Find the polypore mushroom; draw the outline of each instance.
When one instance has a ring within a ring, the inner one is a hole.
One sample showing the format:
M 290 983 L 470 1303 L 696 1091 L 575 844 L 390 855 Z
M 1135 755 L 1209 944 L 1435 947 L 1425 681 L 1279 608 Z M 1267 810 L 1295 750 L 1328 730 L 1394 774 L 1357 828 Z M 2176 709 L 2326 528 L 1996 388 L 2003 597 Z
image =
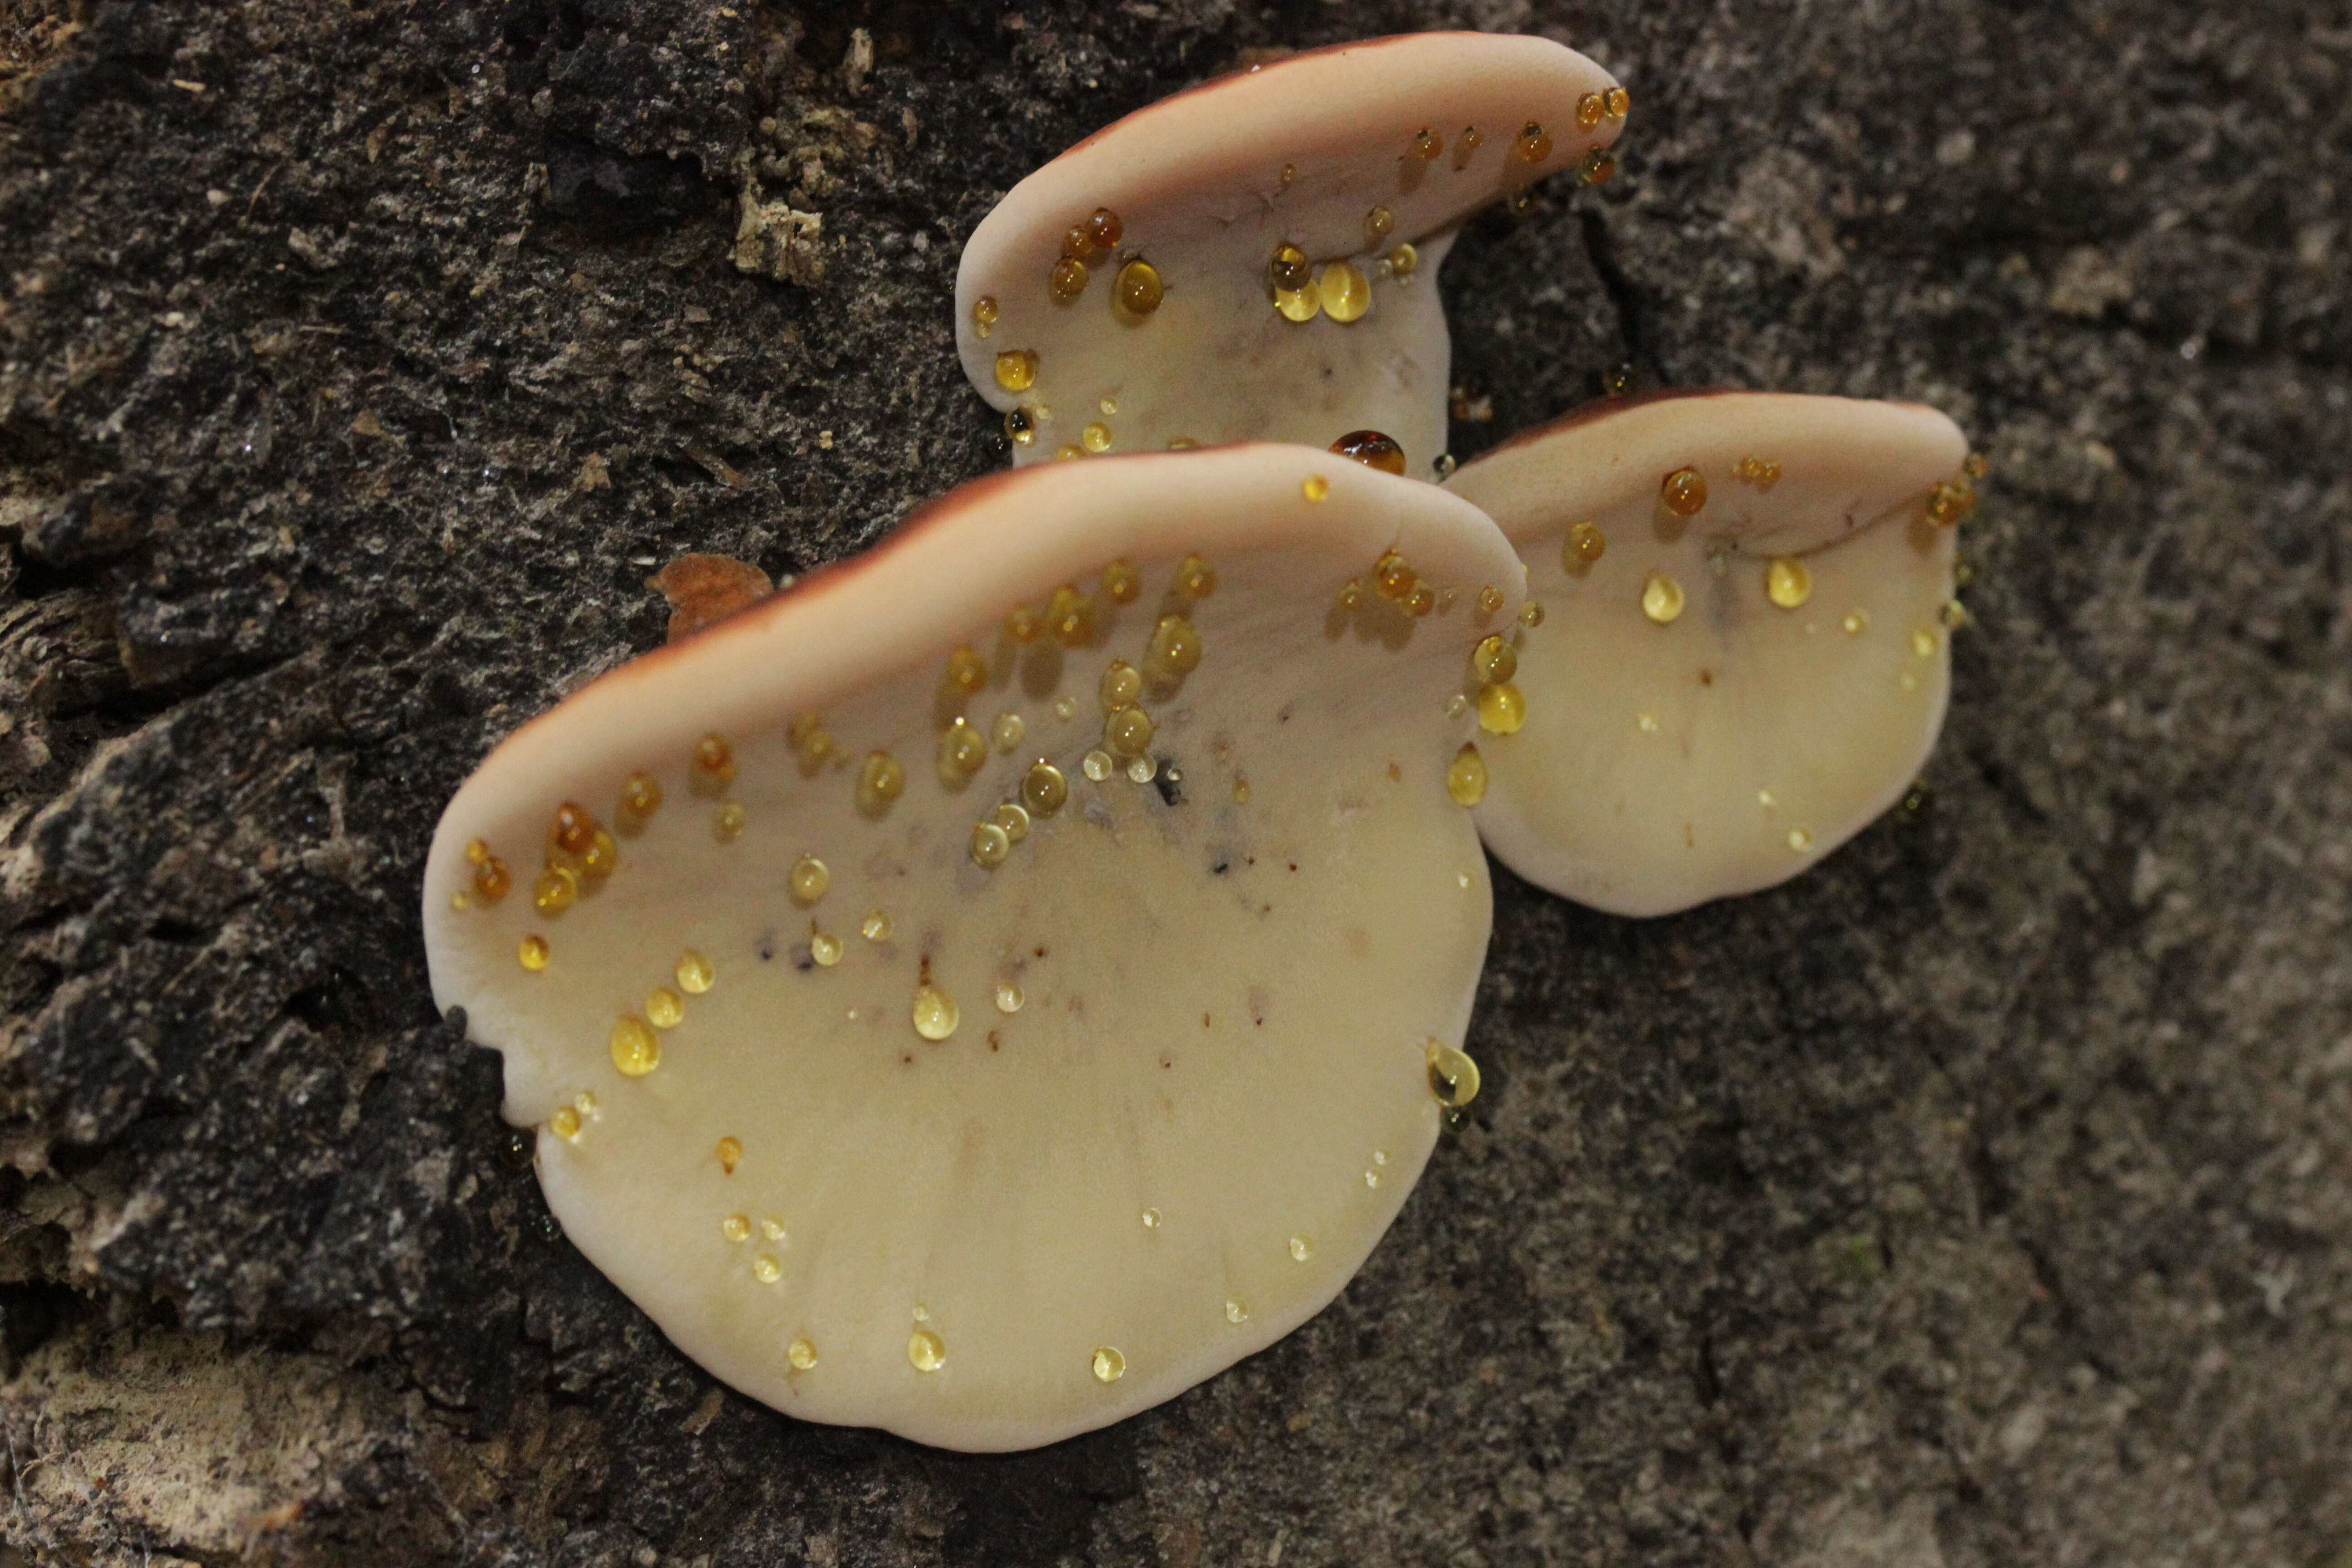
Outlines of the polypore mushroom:
M 1474 665 L 1490 787 L 1477 816 L 1486 844 L 1520 876 L 1576 900 L 1622 914 L 1654 915 L 1782 882 L 1834 849 L 1902 795 L 1932 747 L 1948 702 L 1948 635 L 1961 616 L 1953 595 L 1954 527 L 1974 503 L 1974 462 L 1953 422 L 1927 407 L 1812 396 L 1720 393 L 1597 404 L 1463 466 L 1447 488 L 1491 513 L 1528 563 L 1533 626 L 1517 642 L 1485 645 Z
M 739 1389 L 790 1414 L 978 1451 L 1040 1445 L 1160 1402 L 1285 1333 L 1333 1298 L 1398 1213 L 1448 1108 L 1476 1088 L 1461 1045 L 1490 925 L 1490 890 L 1472 822 L 1456 800 L 1471 720 L 1449 696 L 1470 648 L 1520 605 L 1522 568 L 1491 521 L 1454 496 L 1309 449 L 1265 446 L 1052 468 L 980 481 L 935 503 L 878 549 L 604 677 L 505 742 L 456 795 L 426 864 L 425 933 L 436 1000 L 505 1057 L 507 1115 L 538 1130 L 541 1181 L 569 1237 L 694 1359 Z
M 1463 216 L 1496 198 L 1522 200 L 1531 182 L 1568 167 L 1591 183 L 1608 178 L 1629 101 L 1622 87 L 1586 57 L 1541 37 L 1438 32 L 1336 46 L 1218 79 L 1148 107 L 1099 132 L 1024 180 L 983 219 L 964 249 L 956 292 L 959 350 L 968 376 L 1005 418 L 1015 466 L 1055 457 L 1265 438 L 1325 446 L 1344 432 L 1369 426 L 1394 436 L 1419 473 L 1444 449 L 1450 346 L 1435 275 Z

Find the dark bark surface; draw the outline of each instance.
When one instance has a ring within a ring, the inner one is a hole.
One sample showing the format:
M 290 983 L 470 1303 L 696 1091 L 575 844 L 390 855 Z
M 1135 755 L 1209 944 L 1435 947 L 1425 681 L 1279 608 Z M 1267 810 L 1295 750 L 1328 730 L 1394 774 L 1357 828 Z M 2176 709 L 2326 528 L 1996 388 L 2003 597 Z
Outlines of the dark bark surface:
M 604 1 L 5 5 L 0 37 L 0 1537 L 39 1562 L 612 1564 L 2352 1564 L 2352 52 L 2343 6 L 1640 0 L 1559 4 L 797 5 Z M 956 370 L 948 302 L 961 239 L 1021 174 L 1116 115 L 1265 49 L 1449 24 L 1551 33 L 1620 72 L 1635 103 L 1618 181 L 1474 221 L 1450 265 L 1459 456 L 1591 396 L 1622 359 L 1647 384 L 1728 384 L 1913 398 L 1948 409 L 1992 459 L 1948 728 L 1916 804 L 1780 890 L 1643 924 L 1593 915 L 1498 876 L 1496 937 L 1471 1038 L 1488 1086 L 1366 1269 L 1331 1310 L 1267 1352 L 1143 1417 L 1037 1454 L 977 1459 L 788 1421 L 718 1388 L 566 1246 L 498 1116 L 499 1067 L 433 1016 L 417 930 L 418 867 L 441 804 L 499 735 L 664 632 L 653 567 L 700 549 L 788 575 L 861 548 L 919 500 L 1000 461 L 994 423 Z M 776 234 L 735 263 L 743 195 L 823 216 L 818 239 Z

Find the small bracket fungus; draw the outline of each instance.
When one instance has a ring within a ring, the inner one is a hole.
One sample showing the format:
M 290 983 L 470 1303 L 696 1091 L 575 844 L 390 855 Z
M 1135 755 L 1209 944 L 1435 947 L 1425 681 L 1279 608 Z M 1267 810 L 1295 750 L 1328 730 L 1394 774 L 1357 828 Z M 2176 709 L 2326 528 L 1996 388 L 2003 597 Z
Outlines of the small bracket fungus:
M 1628 109 L 1625 92 L 1592 60 L 1535 37 L 1434 33 L 1339 45 L 1209 82 L 1119 120 L 1022 181 L 978 226 L 961 257 L 956 300 L 959 353 L 971 381 L 1005 417 L 1016 467 L 1054 458 L 1263 439 L 1327 446 L 1348 432 L 1374 428 L 1396 438 L 1412 473 L 1426 474 L 1445 446 L 1450 343 L 1435 276 L 1464 216 L 1492 201 L 1523 199 L 1533 181 L 1567 169 L 1600 179 Z
M 1836 847 L 1902 795 L 1931 749 L 1947 708 L 1955 525 L 1973 500 L 1961 434 L 1945 416 L 1925 407 L 1812 396 L 1718 392 L 1596 404 L 1464 466 L 1445 487 L 1489 511 L 1528 563 L 1530 598 L 1550 614 L 1520 635 L 1513 680 L 1478 692 L 1486 778 L 1477 823 L 1490 848 L 1522 877 L 1578 901 L 1625 915 L 1655 915 L 1782 882 Z
M 1108 1423 L 1168 1398 L 1286 1333 L 1334 1297 L 1397 1215 L 1448 1112 L 1477 1081 L 1460 1052 L 1492 915 L 1484 858 L 1454 780 L 1475 721 L 1446 704 L 1477 644 L 1518 610 L 1524 573 L 1493 522 L 1458 497 L 1308 447 L 1250 446 L 998 475 L 933 503 L 881 547 L 602 678 L 502 743 L 447 807 L 427 861 L 425 922 L 436 997 L 504 1056 L 508 1116 L 538 1128 L 541 1182 L 567 1235 L 690 1356 L 739 1389 L 788 1413 L 977 1451 L 1031 1447 Z M 525 885 L 541 864 L 570 878 L 561 905 L 469 897 L 492 858 Z M 1423 616 L 1376 595 L 1339 595 L 1387 560 L 1436 601 Z

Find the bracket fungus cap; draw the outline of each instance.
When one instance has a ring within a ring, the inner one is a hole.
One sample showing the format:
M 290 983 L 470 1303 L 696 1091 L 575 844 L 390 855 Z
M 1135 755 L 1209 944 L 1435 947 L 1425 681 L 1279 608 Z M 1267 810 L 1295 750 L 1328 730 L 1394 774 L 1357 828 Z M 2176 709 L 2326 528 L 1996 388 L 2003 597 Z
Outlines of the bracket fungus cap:
M 1467 651 L 1521 602 L 1519 562 L 1486 515 L 1444 491 L 1303 447 L 1256 446 L 995 475 L 932 503 L 879 547 L 598 679 L 501 743 L 448 805 L 425 866 L 425 927 L 436 998 L 504 1057 L 507 1116 L 537 1129 L 541 1183 L 568 1236 L 690 1356 L 738 1389 L 790 1414 L 976 1451 L 1026 1447 L 1108 1423 L 1169 1397 L 1287 1332 L 1335 1296 L 1392 1220 L 1473 1073 L 1459 1054 L 1491 921 L 1490 888 L 1470 816 L 1449 791 L 1471 724 L 1454 696 Z M 1366 593 L 1361 579 L 1408 560 L 1420 599 Z
M 1518 437 L 1458 469 L 1445 487 L 1486 510 L 1518 547 L 1547 618 L 1516 649 L 1524 705 L 1512 733 L 1481 737 L 1491 782 L 1476 817 L 1487 846 L 1519 875 L 1554 892 L 1617 914 L 1653 916 L 1783 882 L 1835 848 L 1901 797 L 1932 748 L 1947 707 L 1955 524 L 1969 500 L 1963 435 L 1945 415 L 1923 406 L 1806 395 L 1717 392 L 1603 401 Z
M 968 377 L 1006 417 L 1015 467 L 1056 457 L 1265 438 L 1322 447 L 1351 429 L 1387 431 L 1422 475 L 1445 447 L 1450 342 L 1434 275 L 1465 215 L 1562 169 L 1604 179 L 1628 108 L 1624 89 L 1590 58 L 1543 37 L 1431 32 L 1326 47 L 1213 80 L 1144 108 L 1095 134 L 1024 179 L 980 224 L 964 248 L 956 289 L 958 347 Z

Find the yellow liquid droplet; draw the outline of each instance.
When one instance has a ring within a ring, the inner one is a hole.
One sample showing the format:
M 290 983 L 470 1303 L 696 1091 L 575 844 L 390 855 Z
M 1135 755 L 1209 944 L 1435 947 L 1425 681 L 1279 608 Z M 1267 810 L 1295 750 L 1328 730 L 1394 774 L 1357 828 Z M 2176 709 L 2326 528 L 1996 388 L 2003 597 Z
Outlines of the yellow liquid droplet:
M 1018 745 L 1025 733 L 1025 722 L 1017 712 L 1007 711 L 998 715 L 992 727 L 992 739 L 999 752 L 1010 752 Z
M 798 859 L 792 868 L 789 878 L 791 895 L 794 901 L 803 906 L 813 905 L 824 897 L 830 886 L 830 870 L 821 859 L 804 856 Z
M 787 1357 L 790 1366 L 795 1371 L 809 1371 L 817 1364 L 817 1351 L 812 1341 L 803 1336 L 793 1340 L 788 1349 Z
M 1002 865 L 1009 856 L 1011 846 L 1010 836 L 1002 828 L 992 822 L 976 824 L 971 833 L 969 854 L 973 863 L 985 869 L 992 869 Z
M 689 994 L 705 994 L 712 987 L 716 973 L 709 960 L 698 952 L 689 950 L 681 954 L 676 965 L 675 977 L 680 990 Z
M 569 867 L 550 868 L 541 875 L 534 885 L 534 905 L 542 914 L 558 915 L 570 908 L 576 900 L 579 889 L 579 878 Z
M 729 1135 L 720 1139 L 716 1147 L 716 1156 L 723 1173 L 731 1174 L 740 1161 L 743 1151 L 740 1141 Z
M 647 994 L 645 1005 L 645 1016 L 656 1028 L 667 1029 L 673 1028 L 682 1022 L 684 1014 L 683 1000 L 677 993 L 667 987 L 657 987 Z
M 1327 264 L 1317 275 L 1316 287 L 1323 310 L 1334 320 L 1345 323 L 1351 323 L 1362 317 L 1370 309 L 1372 298 L 1370 283 L 1363 272 L 1350 262 L 1341 260 Z
M 1155 730 L 1148 712 L 1139 707 L 1123 707 L 1107 715 L 1103 738 L 1105 749 L 1118 759 L 1133 759 L 1145 755 Z
M 1513 679 L 1517 667 L 1517 656 L 1515 648 L 1501 635 L 1491 635 L 1478 641 L 1473 650 L 1471 661 L 1473 676 L 1482 685 Z
M 755 1258 L 751 1268 L 755 1279 L 763 1284 L 773 1284 L 779 1281 L 782 1272 L 780 1261 L 772 1256 L 763 1254 Z
M 1663 573 L 1652 572 L 1645 582 L 1641 601 L 1644 615 L 1657 625 L 1668 625 L 1683 613 L 1685 602 L 1684 591 L 1674 578 Z
M 534 934 L 524 937 L 519 945 L 518 961 L 521 967 L 527 971 L 535 973 L 543 971 L 551 961 L 551 952 L 550 945 L 543 937 Z
M 993 816 L 994 824 L 1003 829 L 1012 843 L 1018 844 L 1025 838 L 1031 825 L 1031 816 L 1024 807 L 1017 804 L 1007 803 L 998 805 Z
M 1001 1013 L 1008 1016 L 1019 1013 L 1024 1002 L 1024 994 L 1021 986 L 1005 981 L 997 984 L 994 994 L 996 1006 Z
M 1112 444 L 1112 436 L 1108 426 L 1099 421 L 1090 422 L 1082 428 L 1080 441 L 1086 451 L 1095 454 L 1099 454 L 1108 450 Z
M 997 353 L 994 365 L 995 378 L 1002 388 L 1016 393 L 1027 390 L 1034 382 L 1038 363 L 1036 354 L 1029 351 L 1009 351 Z
M 745 810 L 740 804 L 730 802 L 720 806 L 714 815 L 713 826 L 714 837 L 720 842 L 730 842 L 740 835 L 746 821 Z
M 1811 848 L 1813 841 L 1812 836 L 1807 828 L 1798 827 L 1790 830 L 1788 836 L 1789 846 L 1791 850 L 1801 853 Z
M 1100 703 L 1107 713 L 1136 703 L 1143 692 L 1142 674 L 1122 660 L 1113 660 L 1105 670 L 1098 688 Z
M 1479 725 L 1483 731 L 1501 735 L 1509 735 L 1520 729 L 1525 720 L 1524 700 L 1518 689 L 1513 683 L 1504 682 L 1486 687 L 1479 693 L 1476 702 Z
M 1812 591 L 1812 582 L 1809 567 L 1801 560 L 1790 557 L 1775 557 L 1768 565 L 1766 582 L 1768 598 L 1775 605 L 1785 610 L 1794 610 L 1808 602 Z
M 574 1109 L 569 1106 L 557 1108 L 551 1115 L 549 1121 L 550 1130 L 557 1136 L 568 1142 L 576 1139 L 581 1130 L 580 1117 Z
M 654 1030 L 646 1021 L 632 1015 L 624 1015 L 612 1027 L 609 1041 L 610 1057 L 614 1066 L 625 1077 L 637 1078 L 651 1073 L 659 1066 L 661 1047 Z
M 1488 785 L 1487 767 L 1475 744 L 1465 743 L 1459 750 L 1448 768 L 1446 778 L 1448 794 L 1455 803 L 1466 808 L 1477 805 L 1483 799 Z
M 1067 798 L 1067 784 L 1065 775 L 1051 763 L 1041 760 L 1032 765 L 1024 778 L 1022 788 L 1023 802 L 1030 813 L 1040 817 L 1054 816 L 1062 808 Z
M 1912 635 L 1912 644 L 1915 653 L 1921 658 L 1931 658 L 1937 651 L 1938 644 L 1936 633 L 1927 628 L 1916 628 Z
M 820 931 L 812 934 L 810 941 L 811 956 L 818 965 L 827 967 L 837 965 L 843 954 L 843 945 L 838 936 Z
M 1307 1261 L 1313 1256 L 1313 1245 L 1307 1237 L 1295 1235 L 1288 1239 L 1286 1250 L 1294 1262 L 1303 1263 Z
M 918 1329 L 913 1331 L 908 1343 L 907 1353 L 909 1363 L 919 1373 L 929 1373 L 938 1371 L 946 1363 L 947 1352 L 943 1340 L 938 1333 L 929 1329 Z
M 1580 574 L 1604 556 L 1607 542 L 1605 533 L 1596 522 L 1581 521 L 1570 528 L 1563 543 L 1562 559 L 1563 568 L 1572 574 Z
M 772 1217 L 763 1217 L 760 1223 L 761 1233 L 770 1240 L 781 1242 L 784 1239 L 785 1232 L 782 1224 Z
M 868 942 L 879 942 L 887 940 L 891 934 L 892 923 L 887 912 L 877 909 L 867 914 L 861 925 L 861 932 Z
M 1091 1360 L 1092 1373 L 1097 1381 L 1107 1384 L 1116 1382 L 1123 1375 L 1126 1369 L 1126 1362 L 1122 1353 L 1115 1348 L 1107 1346 L 1096 1348 Z
M 1116 763 L 1108 752 L 1097 749 L 1087 752 L 1082 762 L 1082 771 L 1089 780 L 1099 783 L 1108 780 L 1116 770 Z
M 1160 1210 L 1152 1207 L 1148 1207 L 1141 1212 L 1140 1219 L 1142 1226 L 1147 1229 L 1156 1229 L 1160 1227 L 1162 1217 Z
M 944 992 L 933 984 L 922 984 L 913 993 L 911 1013 L 914 1028 L 925 1039 L 935 1042 L 944 1041 L 953 1035 L 960 1022 L 960 1011 L 955 1002 Z
M 1858 609 L 1847 613 L 1842 622 L 1843 628 L 1850 635 L 1859 635 L 1870 626 L 1870 618 L 1866 612 Z
M 722 1234 L 728 1241 L 740 1244 L 749 1239 L 751 1233 L 751 1226 L 748 1216 L 739 1213 L 727 1215 L 721 1221 Z
M 1276 309 L 1286 320 L 1302 323 L 1312 320 L 1320 313 L 1322 307 L 1319 293 L 1312 287 L 1297 289 L 1278 289 L 1274 297 Z
M 1539 626 L 1544 621 L 1545 612 L 1541 604 L 1532 599 L 1523 605 L 1517 618 L 1521 626 L 1530 629 Z
M 1250 1315 L 1244 1304 L 1237 1299 L 1229 1299 L 1224 1302 L 1223 1314 L 1226 1321 L 1230 1324 L 1237 1325 L 1247 1321 Z
M 1685 467 L 1668 474 L 1662 483 L 1661 498 L 1668 511 L 1677 516 L 1686 518 L 1694 515 L 1703 508 L 1707 498 L 1707 488 L 1704 479 L 1695 468 Z
M 1472 1058 L 1457 1048 L 1433 1038 L 1425 1043 L 1426 1077 L 1432 1093 L 1440 1105 L 1453 1110 L 1467 1104 L 1476 1097 L 1481 1086 L 1480 1072 Z
M 1121 308 L 1135 315 L 1150 315 L 1159 308 L 1164 297 L 1164 287 L 1158 272 L 1150 263 L 1139 259 L 1129 261 L 1120 269 L 1116 280 L 1117 300 Z

